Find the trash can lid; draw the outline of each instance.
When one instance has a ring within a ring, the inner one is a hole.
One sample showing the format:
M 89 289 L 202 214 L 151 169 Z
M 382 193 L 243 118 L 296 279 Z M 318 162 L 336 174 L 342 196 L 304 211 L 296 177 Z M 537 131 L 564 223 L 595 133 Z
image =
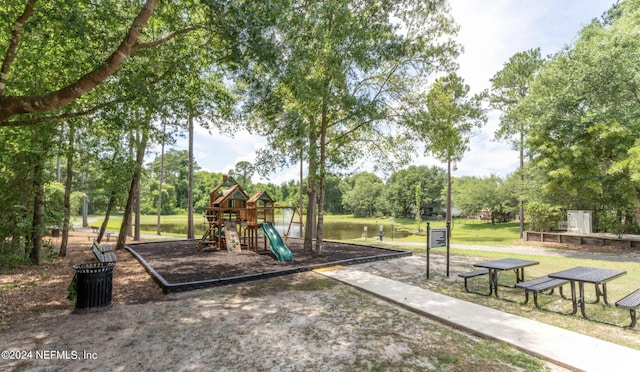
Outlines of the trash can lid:
M 107 263 L 99 262 L 96 263 L 88 263 L 73 265 L 73 268 L 76 272 L 83 273 L 106 272 L 112 270 L 116 263 L 110 262 Z

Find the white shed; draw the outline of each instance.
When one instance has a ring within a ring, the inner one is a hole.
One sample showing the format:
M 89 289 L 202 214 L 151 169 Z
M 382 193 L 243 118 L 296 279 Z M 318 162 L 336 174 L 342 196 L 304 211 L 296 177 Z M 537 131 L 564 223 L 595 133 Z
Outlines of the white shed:
M 567 210 L 567 231 L 572 232 L 588 234 L 592 234 L 592 212 L 585 210 Z

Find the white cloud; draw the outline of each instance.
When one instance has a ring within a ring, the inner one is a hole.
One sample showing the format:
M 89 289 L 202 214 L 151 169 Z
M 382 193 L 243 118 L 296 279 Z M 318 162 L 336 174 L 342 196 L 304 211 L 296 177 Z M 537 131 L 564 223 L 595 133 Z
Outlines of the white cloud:
M 205 170 L 215 172 L 226 172 L 231 169 L 235 168 L 235 164 L 241 161 L 245 161 L 254 162 L 256 152 L 260 147 L 266 143 L 265 139 L 259 136 L 251 134 L 245 130 L 232 130 L 221 132 L 214 128 L 210 134 L 208 130 L 197 126 L 194 130 L 194 157 L 198 164 Z M 186 138 L 178 140 L 176 146 L 180 148 L 187 148 L 188 144 Z

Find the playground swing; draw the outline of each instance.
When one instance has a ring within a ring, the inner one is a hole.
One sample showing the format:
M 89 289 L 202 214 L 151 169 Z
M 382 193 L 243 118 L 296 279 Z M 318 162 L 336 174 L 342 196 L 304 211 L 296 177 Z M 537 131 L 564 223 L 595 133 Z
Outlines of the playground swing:
M 288 238 L 291 234 L 291 229 L 294 224 L 299 224 L 302 229 L 304 229 L 304 224 L 300 213 L 298 207 L 292 206 L 274 206 L 274 208 L 283 210 L 282 217 L 282 221 L 284 241 L 286 242 Z M 286 211 L 291 209 L 291 213 L 289 217 L 288 224 L 286 218 Z M 295 220 L 295 216 L 297 212 L 299 219 L 298 223 Z M 286 229 L 283 227 L 286 226 Z

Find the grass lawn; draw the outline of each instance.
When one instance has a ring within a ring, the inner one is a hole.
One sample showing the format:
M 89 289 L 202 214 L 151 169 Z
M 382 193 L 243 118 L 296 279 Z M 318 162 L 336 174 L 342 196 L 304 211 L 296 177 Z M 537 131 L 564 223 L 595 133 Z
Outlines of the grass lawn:
M 462 244 L 496 246 L 509 246 L 519 239 L 519 223 L 515 222 L 490 224 L 491 222 L 468 219 L 455 219 L 452 224 L 451 244 Z M 391 218 L 355 218 L 350 215 L 325 215 L 324 219 L 326 223 L 347 221 L 360 224 L 376 224 L 381 223 L 387 225 L 384 231 L 389 231 L 391 224 Z M 396 218 L 394 224 L 395 231 L 406 231 L 415 234 L 418 230 L 418 225 L 414 219 Z M 420 225 L 420 234 L 400 239 L 394 237 L 394 241 L 403 242 L 425 242 L 425 236 L 426 222 L 422 221 Z M 161 223 L 166 224 L 187 224 L 187 215 L 170 215 L 161 217 Z M 121 216 L 112 216 L 109 220 L 107 231 L 120 231 Z M 141 225 L 155 225 L 157 221 L 157 215 L 141 215 Z M 100 226 L 104 216 L 89 216 L 90 225 Z M 445 221 L 429 221 L 430 228 L 445 228 Z M 155 234 L 157 230 L 153 229 L 140 231 L 144 234 Z M 193 216 L 196 224 L 202 223 L 200 216 Z M 72 221 L 78 226 L 81 221 L 77 218 Z M 355 239 L 354 242 L 365 242 L 365 239 Z M 167 235 L 180 235 L 167 233 Z M 384 236 L 388 239 L 390 234 Z
M 453 220 L 451 234 L 451 244 L 487 245 L 488 246 L 508 246 L 513 245 L 513 242 L 519 240 L 519 222 L 498 223 L 492 224 L 488 221 L 458 218 Z M 382 223 L 386 225 L 385 230 L 388 231 L 391 223 L 391 219 L 367 218 L 354 218 L 349 215 L 326 215 L 324 218 L 326 222 L 339 221 L 347 221 L 364 224 L 373 224 Z M 414 219 L 396 218 L 394 221 L 394 229 L 414 233 L 418 232 L 418 225 Z M 403 242 L 418 242 L 422 243 L 426 241 L 425 232 L 427 226 L 425 221 L 420 222 L 420 234 L 399 239 L 394 237 L 394 241 Z M 446 223 L 443 219 L 442 221 L 429 221 L 429 228 L 442 228 L 446 227 Z M 389 239 L 390 234 L 386 234 L 384 239 Z M 356 239 L 356 241 L 365 241 L 365 239 Z
M 187 215 L 168 215 L 166 216 L 161 216 L 161 222 L 164 224 L 184 224 L 186 227 L 187 221 Z M 142 230 L 141 234 L 156 234 L 155 224 L 157 223 L 157 215 L 141 215 L 141 224 L 154 226 L 154 230 Z M 111 216 L 107 225 L 106 231 L 118 232 L 121 226 L 122 216 Z M 101 226 L 105 216 L 93 215 L 88 217 L 91 226 Z M 76 216 L 70 221 L 77 226 L 82 224 L 81 218 Z M 200 216 L 194 215 L 194 223 L 200 223 Z

